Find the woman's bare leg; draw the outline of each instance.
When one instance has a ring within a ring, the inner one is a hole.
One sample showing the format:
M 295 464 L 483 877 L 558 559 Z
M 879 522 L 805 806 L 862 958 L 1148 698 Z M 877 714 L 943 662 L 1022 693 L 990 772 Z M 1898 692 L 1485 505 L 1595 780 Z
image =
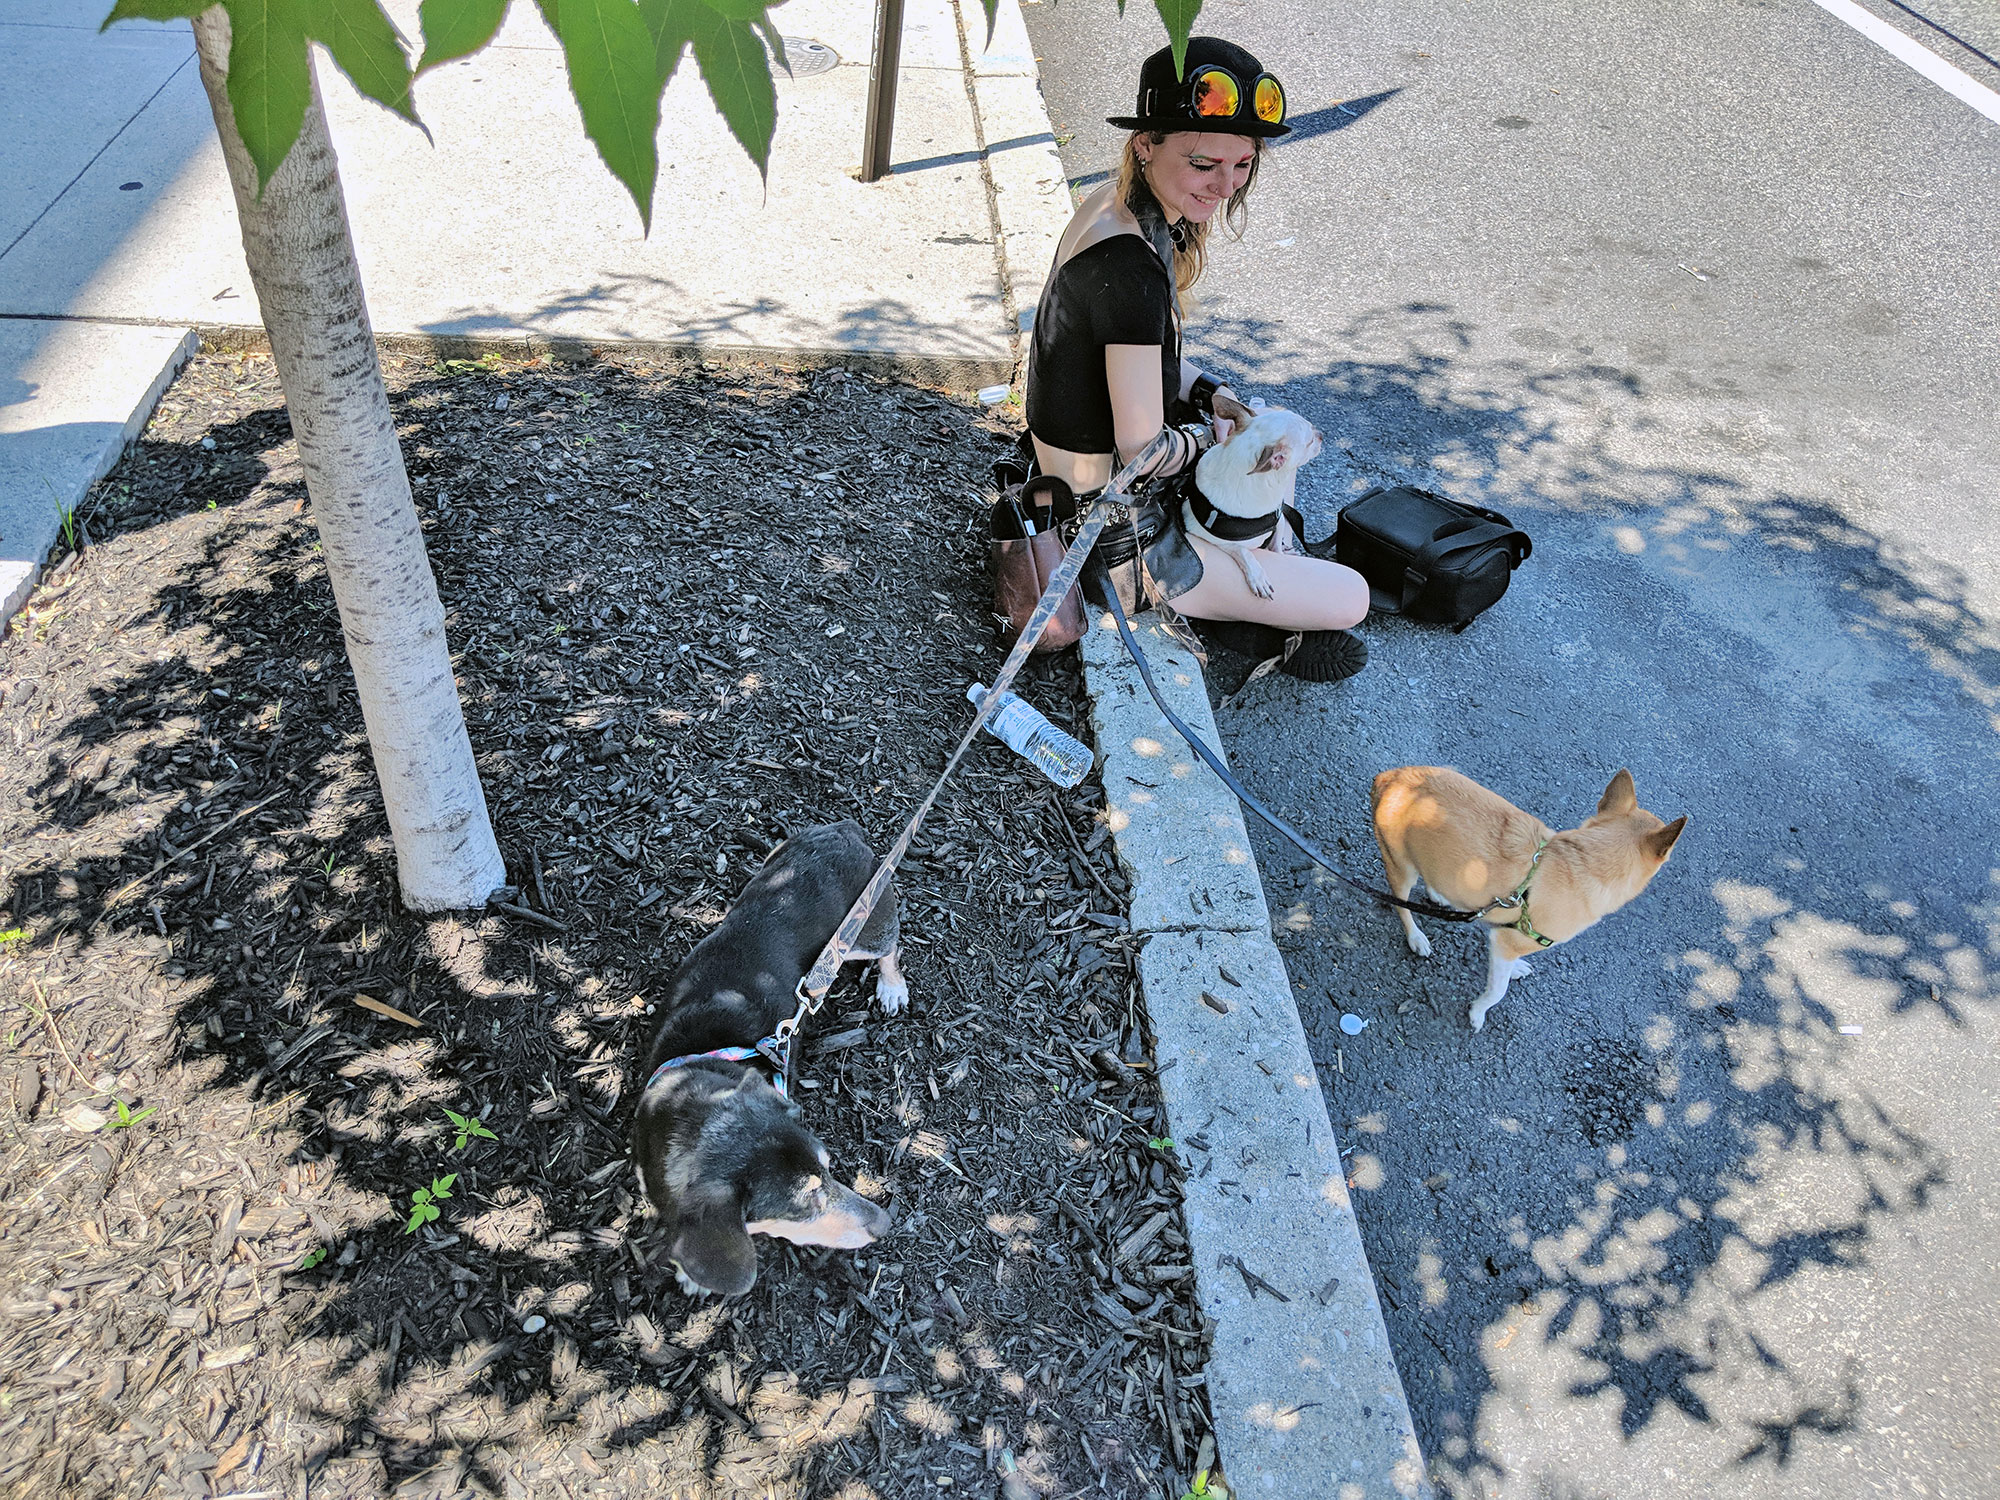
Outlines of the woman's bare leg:
M 1192 618 L 1254 622 L 1289 630 L 1344 630 L 1359 624 L 1367 614 L 1369 599 L 1368 585 L 1358 572 L 1337 563 L 1303 555 L 1260 550 L 1256 557 L 1275 589 L 1272 598 L 1261 598 L 1251 592 L 1236 561 L 1229 554 L 1197 538 L 1189 538 L 1204 564 L 1201 582 L 1172 601 L 1175 611 Z

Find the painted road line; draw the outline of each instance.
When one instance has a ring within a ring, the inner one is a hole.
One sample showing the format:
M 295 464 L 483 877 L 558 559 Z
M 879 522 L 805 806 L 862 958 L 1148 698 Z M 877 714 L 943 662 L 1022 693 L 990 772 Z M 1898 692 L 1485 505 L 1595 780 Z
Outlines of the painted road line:
M 2000 124 L 2000 93 L 1983 85 L 1850 0 L 1812 0 L 1815 4 L 1862 34 L 1910 68 L 1989 119 Z

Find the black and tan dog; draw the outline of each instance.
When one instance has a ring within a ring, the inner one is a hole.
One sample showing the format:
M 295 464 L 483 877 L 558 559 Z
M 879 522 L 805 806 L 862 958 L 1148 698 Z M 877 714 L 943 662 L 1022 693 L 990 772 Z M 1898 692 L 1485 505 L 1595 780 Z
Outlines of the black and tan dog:
M 877 863 L 858 825 L 846 820 L 807 829 L 784 842 L 752 878 L 725 919 L 689 953 L 675 974 L 645 1063 L 647 1079 L 633 1125 L 633 1155 L 684 1290 L 737 1295 L 754 1285 L 757 1266 L 751 1235 L 767 1234 L 801 1244 L 853 1249 L 872 1243 L 890 1227 L 888 1212 L 830 1177 L 828 1150 L 800 1121 L 799 1108 L 771 1082 L 773 1072 L 756 1050 L 797 1007 L 796 988 L 865 885 Z M 897 962 L 898 918 L 892 886 L 848 958 L 879 961 L 876 998 L 886 1014 L 901 1013 L 909 994 Z

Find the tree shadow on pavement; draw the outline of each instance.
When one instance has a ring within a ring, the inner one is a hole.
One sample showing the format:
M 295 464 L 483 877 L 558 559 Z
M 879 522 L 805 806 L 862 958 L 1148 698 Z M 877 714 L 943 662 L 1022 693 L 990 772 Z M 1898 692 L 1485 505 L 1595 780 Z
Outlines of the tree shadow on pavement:
M 1901 1368 L 1916 1348 L 1974 1335 L 1929 1324 L 1955 1273 L 1939 1264 L 1978 1218 L 1976 1144 L 1936 1088 L 1966 1091 L 1962 1060 L 1994 1024 L 1997 901 L 1983 835 L 1999 793 L 1989 751 L 2000 705 L 2000 636 L 1968 599 L 1968 580 L 1898 548 L 1822 498 L 1760 487 L 1719 465 L 1634 460 L 1628 434 L 1652 418 L 1647 380 L 1631 370 L 1473 360 L 1474 330 L 1432 304 L 1358 317 L 1337 342 L 1368 353 L 1287 382 L 1281 395 L 1338 441 L 1315 496 L 1320 531 L 1349 492 L 1404 481 L 1508 509 L 1538 545 L 1506 600 L 1462 637 L 1392 619 L 1370 622 L 1371 668 L 1335 690 L 1262 681 L 1221 721 L 1251 785 L 1374 876 L 1365 787 L 1376 770 L 1410 762 L 1454 764 L 1558 828 L 1581 822 L 1612 769 L 1632 767 L 1644 805 L 1692 819 L 1672 864 L 1632 908 L 1543 956 L 1476 1037 L 1465 1020 L 1485 967 L 1469 932 L 1448 928 L 1428 965 L 1408 955 L 1394 924 L 1257 831 L 1284 949 L 1351 1165 L 1351 1186 L 1425 1452 L 1452 1495 L 1619 1493 L 1670 1459 L 1695 1485 L 1740 1486 L 1832 1451 L 1926 1385 Z M 1208 340 L 1247 366 L 1268 330 L 1236 322 Z M 1361 1040 L 1334 1025 L 1348 1007 L 1376 1021 Z M 1317 744 L 1326 782 L 1298 771 L 1307 744 Z

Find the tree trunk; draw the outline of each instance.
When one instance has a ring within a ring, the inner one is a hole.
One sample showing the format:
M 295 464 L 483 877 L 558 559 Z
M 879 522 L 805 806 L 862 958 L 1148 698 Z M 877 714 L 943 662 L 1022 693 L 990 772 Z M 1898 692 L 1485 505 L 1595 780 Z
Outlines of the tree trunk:
M 298 140 L 259 198 L 255 167 L 238 132 L 226 87 L 231 27 L 224 8 L 215 5 L 193 21 L 201 72 L 227 160 L 248 264 L 286 400 L 395 844 L 403 898 L 421 911 L 480 906 L 505 878 L 472 754 L 444 635 L 443 611 L 427 558 L 378 359 L 316 80 Z

